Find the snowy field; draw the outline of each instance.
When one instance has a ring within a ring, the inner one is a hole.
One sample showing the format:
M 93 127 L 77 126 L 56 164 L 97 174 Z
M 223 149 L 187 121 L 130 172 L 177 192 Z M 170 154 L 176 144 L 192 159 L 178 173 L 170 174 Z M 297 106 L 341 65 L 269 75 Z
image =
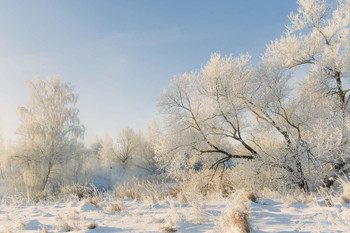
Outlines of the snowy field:
M 81 232 L 187 232 L 220 232 L 220 219 L 226 210 L 230 209 L 235 201 L 232 199 L 208 200 L 182 204 L 176 199 L 169 199 L 162 201 L 134 201 L 130 199 L 115 201 L 106 201 L 100 204 L 101 207 L 97 207 L 86 201 L 59 201 L 54 203 L 28 204 L 20 203 L 8 205 L 3 203 L 0 210 L 0 232 L 64 232 L 68 231 Z M 252 232 L 350 232 L 350 204 L 341 205 L 338 199 L 334 199 L 334 207 L 325 207 L 324 202 L 319 198 L 303 202 L 296 198 L 288 198 L 280 199 L 259 199 L 255 202 L 246 202 Z M 96 225 L 94 229 L 88 229 L 89 224 L 91 228 Z

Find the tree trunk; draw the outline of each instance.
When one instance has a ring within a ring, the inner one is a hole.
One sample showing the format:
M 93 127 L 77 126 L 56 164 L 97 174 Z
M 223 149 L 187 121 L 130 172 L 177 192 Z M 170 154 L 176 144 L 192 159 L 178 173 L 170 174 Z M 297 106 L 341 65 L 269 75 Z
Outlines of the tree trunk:
M 53 165 L 52 163 L 49 163 L 47 172 L 44 177 L 38 191 L 44 191 L 48 182 L 52 169 Z

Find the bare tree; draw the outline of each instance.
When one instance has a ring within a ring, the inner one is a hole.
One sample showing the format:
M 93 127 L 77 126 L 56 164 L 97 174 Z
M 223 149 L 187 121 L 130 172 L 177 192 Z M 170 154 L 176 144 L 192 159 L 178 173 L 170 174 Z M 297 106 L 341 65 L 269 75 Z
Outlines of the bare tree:
M 126 126 L 120 131 L 119 132 L 116 141 L 114 155 L 114 159 L 125 168 L 132 159 L 135 153 L 136 149 L 138 145 L 138 141 L 137 141 L 135 132 L 131 128 Z

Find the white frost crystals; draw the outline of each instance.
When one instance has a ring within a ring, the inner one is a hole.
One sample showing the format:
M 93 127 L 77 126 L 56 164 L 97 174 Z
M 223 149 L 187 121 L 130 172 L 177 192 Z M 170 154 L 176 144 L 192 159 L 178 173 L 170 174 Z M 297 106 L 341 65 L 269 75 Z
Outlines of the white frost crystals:
M 251 56 L 245 55 L 235 58 L 231 56 L 224 57 L 219 54 L 213 54 L 209 62 L 201 70 L 176 76 L 160 97 L 159 105 L 164 116 L 164 121 L 168 127 L 156 143 L 156 156 L 159 166 L 167 169 L 176 176 L 186 169 L 206 168 L 223 169 L 233 165 L 244 166 L 246 160 L 254 161 L 246 169 L 253 170 L 261 177 L 265 175 L 271 179 L 284 177 L 286 186 L 296 186 L 305 190 L 311 190 L 317 181 L 313 172 L 316 168 L 322 174 L 327 186 L 333 185 L 326 181 L 340 173 L 349 171 L 347 165 L 350 161 L 348 154 L 349 134 L 347 125 L 350 84 L 348 80 L 349 76 L 350 58 L 349 38 L 350 34 L 350 0 L 342 0 L 334 7 L 323 0 L 300 0 L 298 11 L 290 16 L 290 22 L 284 35 L 270 44 L 258 65 L 254 66 L 249 62 Z M 334 143 L 334 147 L 326 149 L 331 152 L 325 158 L 325 153 L 318 151 L 320 142 L 325 140 L 315 140 L 321 133 L 320 121 L 324 125 L 340 125 L 329 136 L 334 138 L 327 141 L 335 141 L 340 138 L 339 143 Z M 293 85 L 293 72 L 303 66 L 308 69 L 305 80 Z M 334 168 L 330 173 L 329 166 Z
M 43 192 L 49 183 L 54 187 L 56 182 L 61 182 L 59 177 L 69 176 L 75 168 L 66 165 L 70 164 L 74 166 L 74 160 L 79 159 L 80 148 L 82 147 L 77 139 L 82 138 L 85 128 L 80 123 L 78 116 L 79 111 L 75 106 L 78 99 L 77 95 L 73 93 L 73 88 L 68 84 L 63 83 L 60 77 L 55 76 L 46 80 L 37 78 L 34 83 L 26 82 L 31 91 L 31 98 L 28 107 L 18 107 L 18 113 L 21 119 L 21 123 L 17 131 L 20 137 L 20 141 L 14 151 L 12 163 L 22 169 L 18 170 L 23 173 L 23 178 L 29 192 Z M 66 162 L 71 160 L 71 164 Z

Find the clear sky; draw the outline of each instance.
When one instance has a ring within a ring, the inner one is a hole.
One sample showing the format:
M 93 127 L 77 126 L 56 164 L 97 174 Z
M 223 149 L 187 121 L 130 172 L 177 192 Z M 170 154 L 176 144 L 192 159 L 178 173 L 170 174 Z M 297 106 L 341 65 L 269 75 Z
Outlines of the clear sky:
M 87 128 L 86 139 L 89 143 L 98 135 L 102 137 L 107 132 L 112 136 L 116 135 L 119 129 L 126 125 L 136 129 L 143 129 L 145 125 L 158 115 L 157 98 L 175 74 L 199 69 L 208 61 L 212 52 L 237 55 L 248 52 L 253 56 L 253 61 L 257 61 L 265 49 L 265 45 L 283 33 L 288 19 L 289 12 L 297 10 L 296 0 L 126 0 L 16 0 L 0 0 L 0 129 L 5 140 L 13 140 L 18 121 L 16 110 L 17 106 L 26 104 L 29 100 L 29 92 L 24 80 L 34 80 L 35 75 L 43 78 L 56 74 L 60 75 L 64 81 L 72 84 L 79 95 L 80 118 Z

